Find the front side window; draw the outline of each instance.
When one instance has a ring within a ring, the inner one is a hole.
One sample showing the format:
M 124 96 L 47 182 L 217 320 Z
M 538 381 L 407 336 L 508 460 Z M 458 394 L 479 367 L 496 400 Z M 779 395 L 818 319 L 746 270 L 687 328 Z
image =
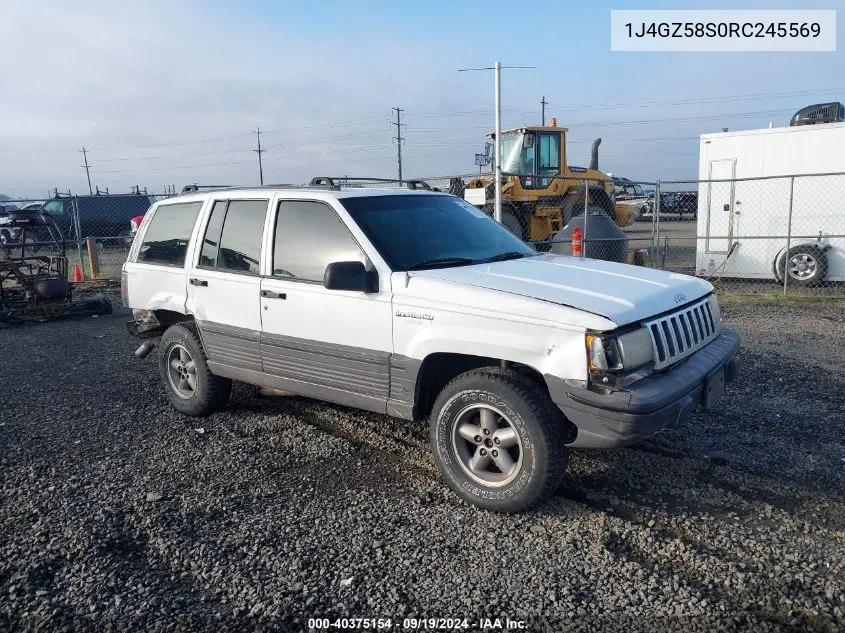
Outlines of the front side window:
M 538 254 L 509 231 L 484 213 L 456 196 L 426 194 L 422 195 L 391 195 L 343 198 L 341 202 L 361 229 L 394 271 L 465 265 L 532 256 Z
M 319 201 L 280 201 L 277 213 L 275 231 L 272 270 L 274 276 L 322 284 L 326 267 L 329 263 L 345 261 L 366 261 L 365 256 L 349 231 L 331 207 Z
M 560 171 L 560 138 L 559 134 L 548 133 L 539 135 L 539 175 L 557 175 Z
M 269 200 L 233 200 L 215 201 L 206 229 L 200 253 L 199 266 L 240 273 L 260 274 L 260 255 L 264 224 Z
M 184 266 L 186 254 L 192 231 L 201 207 L 202 202 L 188 202 L 186 203 L 162 204 L 156 209 L 146 230 L 138 254 L 137 261 L 141 262 L 175 266 Z

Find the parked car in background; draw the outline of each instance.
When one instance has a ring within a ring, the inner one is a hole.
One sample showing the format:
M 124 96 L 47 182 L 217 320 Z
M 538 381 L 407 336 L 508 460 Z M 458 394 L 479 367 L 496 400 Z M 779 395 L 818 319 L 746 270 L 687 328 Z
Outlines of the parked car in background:
M 0 205 L 0 245 L 7 245 L 15 243 L 18 241 L 20 232 L 19 228 L 15 227 L 9 219 L 9 212 L 14 209 L 14 205 Z
M 669 192 L 661 192 L 660 197 L 660 213 L 662 218 L 671 219 L 673 215 L 678 215 L 678 220 L 691 219 L 697 219 L 698 193 L 694 191 L 671 191 Z M 654 192 L 649 192 L 648 208 L 642 215 L 642 219 L 650 219 L 653 217 L 654 205 Z
M 133 239 L 138 230 L 146 214 L 142 214 L 135 217 L 130 220 L 130 232 Z
M 95 237 L 100 247 L 107 245 L 129 245 L 132 241 L 131 220 L 145 213 L 154 202 L 154 198 L 140 194 L 98 194 L 74 196 L 60 195 L 45 202 L 41 207 L 45 212 L 54 217 L 65 239 Z M 75 205 L 78 205 L 80 231 L 76 230 L 74 217 L 76 213 Z
M 615 201 L 617 216 L 626 215 L 626 220 L 617 222 L 622 226 L 628 226 L 634 222 L 643 219 L 650 207 L 650 203 L 647 192 L 645 192 L 641 184 L 632 182 L 630 179 L 625 178 L 615 177 L 613 181 Z

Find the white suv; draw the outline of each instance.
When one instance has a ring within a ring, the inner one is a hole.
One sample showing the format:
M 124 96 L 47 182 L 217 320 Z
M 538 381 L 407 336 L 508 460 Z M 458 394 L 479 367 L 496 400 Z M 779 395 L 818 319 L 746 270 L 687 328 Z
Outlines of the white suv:
M 226 406 L 232 379 L 412 420 L 429 420 L 434 457 L 448 484 L 463 498 L 488 509 L 517 512 L 553 493 L 565 470 L 569 447 L 606 448 L 627 445 L 686 419 L 698 405 L 709 407 L 737 372 L 739 336 L 723 327 L 711 284 L 690 276 L 603 261 L 537 253 L 481 211 L 452 194 L 406 190 L 343 188 L 324 178 L 325 186 L 251 188 L 192 192 L 155 203 L 142 222 L 122 272 L 123 303 L 134 310 L 129 332 L 146 339 L 136 353 L 141 358 L 158 345 L 160 372 L 169 402 L 185 415 L 206 416 Z

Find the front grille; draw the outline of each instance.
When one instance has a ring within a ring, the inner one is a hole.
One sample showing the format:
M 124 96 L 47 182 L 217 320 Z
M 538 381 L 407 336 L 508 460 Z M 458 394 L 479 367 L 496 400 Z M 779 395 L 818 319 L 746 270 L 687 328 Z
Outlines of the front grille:
M 654 351 L 654 369 L 659 370 L 677 362 L 696 352 L 718 336 L 721 330 L 721 319 L 719 310 L 714 297 L 708 297 L 684 308 L 644 323 L 651 334 Z

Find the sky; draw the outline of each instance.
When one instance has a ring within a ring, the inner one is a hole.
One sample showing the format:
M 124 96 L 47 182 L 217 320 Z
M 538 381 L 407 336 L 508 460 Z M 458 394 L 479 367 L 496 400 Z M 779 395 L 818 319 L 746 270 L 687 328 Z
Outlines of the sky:
M 49 190 L 88 192 L 81 147 L 87 150 L 92 186 L 124 193 L 136 185 L 157 192 L 172 184 L 256 185 L 259 178 L 255 129 L 260 126 L 265 183 L 300 183 L 316 175 L 397 176 L 396 107 L 402 108 L 403 172 L 406 178 L 475 173 L 474 154 L 481 151 L 493 124 L 493 72 L 457 72 L 462 68 L 491 66 L 494 61 L 536 68 L 502 71 L 503 126 L 540 124 L 540 98 L 546 97 L 546 113 L 568 129 L 569 163 L 587 165 L 591 140 L 601 136 L 600 168 L 636 180 L 696 178 L 699 134 L 717 131 L 787 125 L 791 114 L 807 104 L 845 100 L 845 51 L 814 53 L 708 53 L 610 52 L 610 9 L 737 8 L 733 2 L 612 3 L 484 2 L 429 0 L 424 3 L 370 1 L 176 0 L 1 0 L 0 39 L 5 44 L 0 69 L 0 192 L 14 197 L 44 198 Z M 744 9 L 791 9 L 795 2 L 744 2 Z M 803 0 L 799 9 L 836 9 L 836 3 Z M 844 11 L 838 11 L 837 32 L 843 32 Z

